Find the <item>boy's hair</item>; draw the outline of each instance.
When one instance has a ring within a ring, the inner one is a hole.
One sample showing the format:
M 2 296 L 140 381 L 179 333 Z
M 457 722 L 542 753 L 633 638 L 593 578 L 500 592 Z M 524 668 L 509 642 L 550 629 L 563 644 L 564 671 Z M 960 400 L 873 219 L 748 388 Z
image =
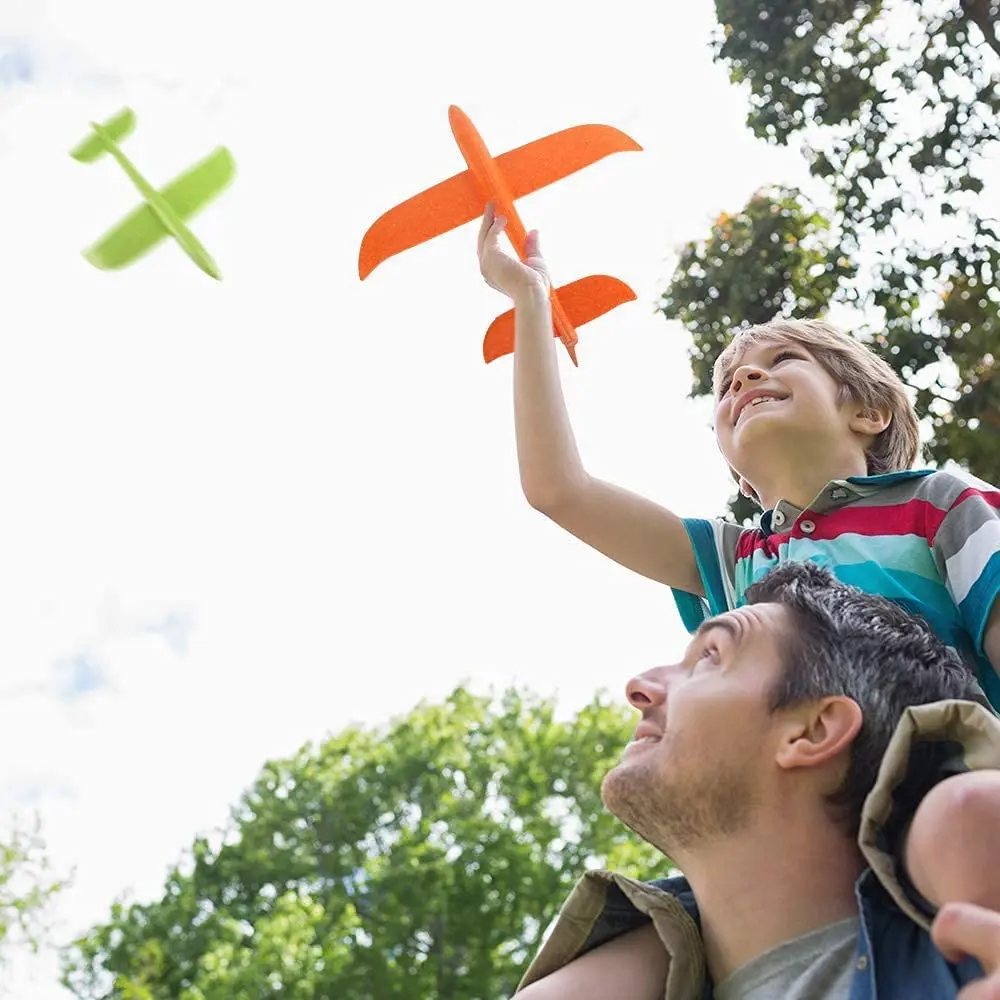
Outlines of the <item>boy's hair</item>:
M 717 397 L 719 386 L 735 367 L 745 348 L 758 342 L 772 340 L 798 343 L 808 350 L 839 385 L 842 402 L 852 401 L 873 409 L 887 408 L 891 414 L 891 423 L 878 436 L 867 452 L 867 469 L 869 476 L 911 469 L 919 454 L 919 428 L 916 414 L 902 381 L 890 365 L 853 337 L 830 323 L 818 320 L 775 319 L 737 332 L 715 362 L 713 377 L 713 388 Z
M 863 803 L 874 786 L 885 751 L 906 707 L 951 699 L 972 701 L 990 707 L 971 668 L 959 654 L 938 637 L 924 619 L 909 615 L 898 604 L 837 581 L 829 570 L 812 562 L 782 564 L 746 590 L 747 604 L 778 603 L 790 612 L 794 624 L 784 638 L 784 667 L 770 694 L 769 708 L 773 711 L 829 696 L 845 696 L 858 703 L 864 720 L 851 748 L 850 764 L 842 786 L 827 798 L 838 819 L 852 836 L 857 835 Z

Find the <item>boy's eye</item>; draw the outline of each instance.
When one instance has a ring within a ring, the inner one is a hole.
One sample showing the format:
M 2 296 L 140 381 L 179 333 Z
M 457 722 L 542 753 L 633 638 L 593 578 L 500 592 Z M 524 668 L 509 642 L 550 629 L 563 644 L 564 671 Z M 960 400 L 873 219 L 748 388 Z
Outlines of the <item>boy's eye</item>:
M 780 363 L 784 360 L 801 360 L 802 356 L 798 352 L 791 350 L 783 350 L 774 355 L 771 362 L 772 366 Z M 728 393 L 732 383 L 732 379 L 727 377 L 720 385 L 718 392 L 719 399 L 721 399 Z

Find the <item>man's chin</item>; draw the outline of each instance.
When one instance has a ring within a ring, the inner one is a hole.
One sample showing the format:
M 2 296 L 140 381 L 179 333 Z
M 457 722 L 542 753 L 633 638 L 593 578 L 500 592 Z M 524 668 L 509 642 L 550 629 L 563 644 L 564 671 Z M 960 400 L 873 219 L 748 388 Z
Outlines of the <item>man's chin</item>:
M 630 826 L 627 816 L 632 812 L 630 805 L 634 798 L 642 793 L 642 782 L 634 767 L 630 767 L 628 760 L 620 762 L 604 776 L 601 786 L 601 799 L 607 809 L 614 815 Z
M 610 794 L 613 801 L 614 792 L 613 789 L 616 779 L 616 773 L 621 765 L 617 765 L 605 775 L 601 783 L 600 789 L 601 799 L 605 807 L 614 814 L 614 810 L 609 799 L 609 789 L 612 789 Z
M 640 769 L 628 767 L 627 762 L 617 766 L 605 776 L 601 786 L 601 797 L 606 809 L 637 836 L 663 853 L 669 855 L 669 851 L 659 835 L 656 820 L 659 811 L 651 806 L 650 785 L 644 774 L 637 773 Z

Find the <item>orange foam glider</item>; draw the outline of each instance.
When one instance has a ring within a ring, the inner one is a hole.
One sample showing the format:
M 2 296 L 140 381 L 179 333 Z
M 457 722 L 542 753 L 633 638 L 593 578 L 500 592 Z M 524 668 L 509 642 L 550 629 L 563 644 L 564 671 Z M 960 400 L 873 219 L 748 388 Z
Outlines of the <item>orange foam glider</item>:
M 359 252 L 359 275 L 363 281 L 377 265 L 390 257 L 483 216 L 487 202 L 493 201 L 497 215 L 507 217 L 506 233 L 522 261 L 525 256 L 526 230 L 514 206 L 514 200 L 559 180 L 615 152 L 642 150 L 640 145 L 619 130 L 605 125 L 586 125 L 569 128 L 493 157 L 468 116 L 454 105 L 449 108 L 450 126 L 468 169 L 428 189 L 384 213 L 366 232 Z M 574 347 L 579 340 L 574 329 L 637 297 L 630 287 L 619 280 L 606 275 L 591 275 L 550 292 L 554 332 L 566 347 L 574 364 L 578 364 Z M 491 323 L 484 340 L 483 352 L 486 363 L 514 351 L 514 310 L 509 310 Z

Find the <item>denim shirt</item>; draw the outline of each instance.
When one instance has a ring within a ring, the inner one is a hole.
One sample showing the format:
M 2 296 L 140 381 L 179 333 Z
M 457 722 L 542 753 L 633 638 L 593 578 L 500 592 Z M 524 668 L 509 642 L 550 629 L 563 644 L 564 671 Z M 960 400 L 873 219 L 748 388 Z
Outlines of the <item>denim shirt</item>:
M 849 1000 L 953 1000 L 962 987 L 981 978 L 985 974 L 977 959 L 967 958 L 956 964 L 947 962 L 932 941 L 929 932 L 917 924 L 899 908 L 878 881 L 871 869 L 867 869 L 854 884 L 861 922 Z M 696 901 L 689 885 L 683 876 L 651 882 L 647 884 L 673 896 L 695 923 L 699 924 Z M 620 930 L 637 928 L 646 922 L 622 893 L 613 905 L 609 898 L 608 919 Z M 713 984 L 706 973 L 699 1000 L 713 1000 Z M 602 936 L 602 928 L 597 924 L 591 933 L 595 940 Z
M 940 779 L 963 771 L 1000 768 L 1000 720 L 989 710 L 973 702 L 950 701 L 907 708 L 885 755 L 876 785 L 865 801 L 857 844 L 869 865 L 854 885 L 861 923 L 849 1000 L 953 1000 L 963 986 L 983 977 L 979 961 L 968 958 L 957 964 L 946 961 L 929 936 L 933 914 L 908 882 L 900 860 L 907 827 L 920 800 Z M 688 881 L 681 876 L 645 882 L 608 871 L 590 871 L 581 878 L 563 906 L 554 927 L 522 978 L 519 990 L 553 972 L 592 949 L 652 921 L 669 958 L 664 1000 L 712 1000 L 713 990 L 707 968 L 696 900 Z M 928 765 L 928 748 L 933 746 L 937 762 L 933 774 Z

